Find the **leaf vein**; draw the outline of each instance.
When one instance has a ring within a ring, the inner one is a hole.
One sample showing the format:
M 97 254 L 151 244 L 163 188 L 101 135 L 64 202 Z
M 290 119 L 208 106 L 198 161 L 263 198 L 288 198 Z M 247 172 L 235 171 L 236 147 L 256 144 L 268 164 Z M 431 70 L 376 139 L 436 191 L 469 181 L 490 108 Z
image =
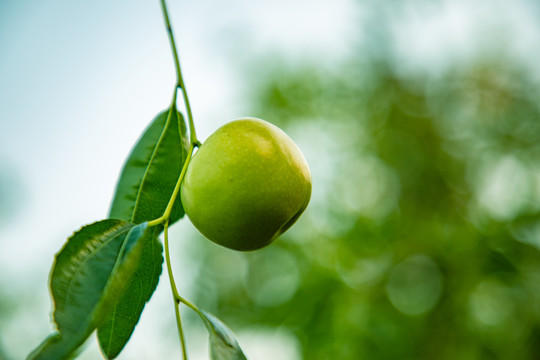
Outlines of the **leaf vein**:
M 74 271 L 67 284 L 65 297 L 66 301 L 64 304 L 64 307 L 67 307 L 69 303 L 68 302 L 71 293 L 74 288 L 73 283 L 78 276 L 80 271 L 80 268 L 92 258 L 96 254 L 99 249 L 108 244 L 119 236 L 128 231 L 129 231 L 129 227 L 121 226 L 118 230 L 118 228 L 113 229 L 103 234 L 105 238 L 109 236 L 106 236 L 110 233 L 119 232 L 116 236 L 111 237 L 108 241 L 102 242 L 96 247 L 96 251 L 85 256 L 81 263 L 81 265 L 72 270 Z
M 133 211 L 131 219 L 131 222 L 134 222 L 135 215 L 137 211 L 138 204 L 141 196 L 143 186 L 147 176 L 150 168 L 158 150 L 170 124 L 172 116 L 169 109 L 169 114 L 167 118 L 166 122 L 160 135 L 160 137 L 154 148 L 151 156 L 146 167 L 144 174 L 139 184 L 136 197 L 135 202 L 133 206 Z M 147 220 L 153 220 L 151 219 L 144 219 Z

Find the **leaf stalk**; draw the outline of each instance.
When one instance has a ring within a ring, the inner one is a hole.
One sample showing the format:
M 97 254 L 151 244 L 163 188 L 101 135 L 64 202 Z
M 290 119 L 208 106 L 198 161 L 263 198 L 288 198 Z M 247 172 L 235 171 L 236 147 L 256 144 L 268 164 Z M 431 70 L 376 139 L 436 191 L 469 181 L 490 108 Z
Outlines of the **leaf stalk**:
M 187 154 L 187 156 L 180 174 L 168 204 L 163 215 L 156 219 L 148 222 L 148 227 L 156 226 L 168 222 L 171 213 L 176 199 L 179 193 L 181 186 L 181 184 L 185 176 L 187 169 L 192 157 L 195 146 L 194 144 L 191 144 Z
M 188 359 L 187 354 L 187 348 L 184 334 L 182 324 L 180 311 L 179 307 L 180 303 L 179 296 L 171 266 L 169 246 L 168 237 L 168 219 L 164 225 L 164 241 L 165 255 L 169 279 L 175 305 L 175 312 L 176 320 L 182 351 L 182 358 L 186 360 Z

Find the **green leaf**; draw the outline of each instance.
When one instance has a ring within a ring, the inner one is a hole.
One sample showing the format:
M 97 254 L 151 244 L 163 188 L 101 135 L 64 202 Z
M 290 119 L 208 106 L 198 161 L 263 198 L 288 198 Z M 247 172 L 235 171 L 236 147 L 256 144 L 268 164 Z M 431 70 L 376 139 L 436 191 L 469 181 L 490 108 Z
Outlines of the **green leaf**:
M 200 314 L 206 324 L 210 337 L 210 355 L 212 360 L 247 360 L 246 356 L 244 355 L 232 330 L 225 325 L 222 321 L 210 313 L 202 311 Z
M 188 152 L 189 142 L 186 136 L 186 126 L 182 115 L 176 111 L 172 111 L 169 119 L 169 109 L 159 114 L 145 131 L 133 149 L 126 162 L 118 182 L 116 192 L 111 205 L 110 218 L 125 220 L 136 224 L 141 222 L 153 220 L 162 216 L 170 199 Z M 179 195 L 170 217 L 170 224 L 180 219 L 184 214 Z
M 146 231 L 147 223 L 136 225 L 118 220 L 104 220 L 84 227 L 69 238 L 65 246 L 56 256 L 52 272 L 50 285 L 55 307 L 53 316 L 57 331 L 49 337 L 29 355 L 29 359 L 65 359 L 72 358 L 77 350 L 111 310 L 117 297 L 123 295 L 127 283 L 133 275 L 147 242 L 154 234 L 150 231 Z
M 103 353 L 107 358 L 112 359 L 116 357 L 121 351 L 129 339 L 140 317 L 145 305 L 149 300 L 156 287 L 162 270 L 163 256 L 162 257 L 163 248 L 157 237 L 163 227 L 157 226 L 148 230 L 153 232 L 153 240 L 146 243 L 146 246 L 140 259 L 135 273 L 128 285 L 126 291 L 116 304 L 105 321 L 98 329 L 98 340 Z
M 165 110 L 157 116 L 138 141 L 127 160 L 120 177 L 110 212 L 110 217 L 138 223 L 155 219 L 163 215 L 178 179 L 189 148 L 189 143 L 186 136 L 186 126 L 182 115 L 174 110 L 169 118 L 169 110 Z M 156 240 L 148 243 L 125 294 L 119 298 L 113 310 L 98 331 L 98 341 L 103 352 L 109 359 L 116 358 L 131 336 L 145 306 L 153 294 L 162 271 L 163 255 L 162 245 Z M 185 215 L 178 195 L 169 221 L 170 225 Z M 164 229 L 160 226 L 153 229 L 155 237 Z
M 78 354 L 78 350 L 79 346 L 75 340 L 70 338 L 61 336 L 58 332 L 51 335 L 30 354 L 27 359 L 32 360 L 36 359 L 43 360 L 59 360 L 74 359 Z
M 124 241 L 114 268 L 110 278 L 105 289 L 104 294 L 98 307 L 96 315 L 99 319 L 101 325 L 114 309 L 118 298 L 122 297 L 128 289 L 130 282 L 137 276 L 136 271 L 138 269 L 141 258 L 149 244 L 157 241 L 158 233 L 155 228 L 148 229 L 147 222 L 134 226 L 127 235 Z

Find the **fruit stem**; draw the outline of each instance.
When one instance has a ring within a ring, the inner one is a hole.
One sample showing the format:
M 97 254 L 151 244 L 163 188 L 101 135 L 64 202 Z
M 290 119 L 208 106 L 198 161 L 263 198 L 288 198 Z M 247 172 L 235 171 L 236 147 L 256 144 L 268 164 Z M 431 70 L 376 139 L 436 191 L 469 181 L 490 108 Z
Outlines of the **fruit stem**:
M 170 199 L 166 208 L 162 216 L 154 220 L 148 222 L 148 226 L 150 227 L 158 225 L 168 221 L 171 213 L 176 199 L 179 193 L 181 186 L 181 184 L 184 178 L 189 164 L 191 160 L 195 145 L 192 143 L 189 148 L 186 159 Z
M 183 98 L 186 108 L 189 123 L 190 141 L 191 144 L 195 144 L 195 146 L 201 145 L 197 138 L 190 104 L 182 74 L 180 64 L 179 57 L 170 23 L 167 9 L 166 5 L 165 0 L 161 0 L 161 5 L 164 17 L 172 51 L 174 59 L 177 78 L 176 87 L 182 89 Z
M 168 274 L 174 302 L 176 319 L 179 336 L 181 344 L 182 352 L 182 358 L 186 360 L 188 359 L 187 354 L 187 350 L 186 343 L 181 320 L 180 309 L 180 299 L 174 278 L 171 265 L 169 248 L 168 237 L 168 220 L 166 220 L 164 224 L 164 243 L 166 262 Z

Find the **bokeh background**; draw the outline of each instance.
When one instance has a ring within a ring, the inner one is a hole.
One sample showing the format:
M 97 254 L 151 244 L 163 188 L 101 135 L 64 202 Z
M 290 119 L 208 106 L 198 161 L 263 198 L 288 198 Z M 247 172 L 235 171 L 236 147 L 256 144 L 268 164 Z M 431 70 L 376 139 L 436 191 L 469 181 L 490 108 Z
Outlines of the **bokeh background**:
M 236 253 L 204 240 L 186 219 L 171 229 L 173 264 L 181 294 L 224 320 L 235 331 L 249 359 L 537 359 L 540 355 L 540 53 L 540 4 L 533 0 L 408 0 L 383 2 L 374 0 L 168 1 L 199 137 L 204 140 L 215 128 L 239 116 L 258 116 L 284 128 L 303 150 L 312 170 L 314 187 L 311 205 L 296 226 L 272 245 L 254 253 Z M 176 77 L 158 1 L 0 0 L 0 359 L 23 359 L 51 330 L 48 276 L 53 257 L 72 232 L 82 225 L 105 218 L 120 169 L 134 142 L 155 114 L 168 106 Z M 121 359 L 171 359 L 181 357 L 168 280 L 165 273 Z M 188 310 L 183 312 L 191 359 L 208 359 L 205 329 Z M 96 342 L 92 337 L 80 359 L 100 359 Z

